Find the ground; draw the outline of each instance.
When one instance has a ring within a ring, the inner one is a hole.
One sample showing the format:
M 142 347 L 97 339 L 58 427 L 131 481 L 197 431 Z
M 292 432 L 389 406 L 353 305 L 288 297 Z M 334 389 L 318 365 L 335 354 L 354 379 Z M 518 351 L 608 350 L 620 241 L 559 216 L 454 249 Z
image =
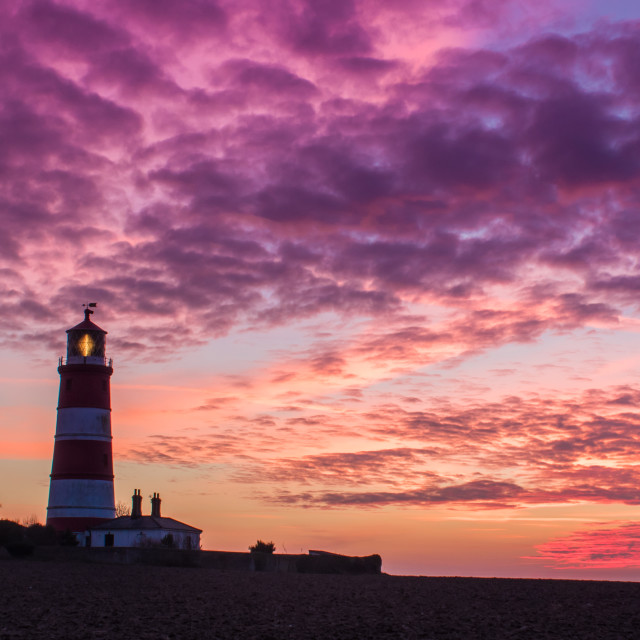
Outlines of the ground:
M 540 638 L 637 638 L 640 627 L 640 583 L 609 582 L 379 576 L 347 576 L 257 573 L 191 568 L 126 565 L 105 565 L 0 557 L 0 640 L 35 638 L 46 639 L 105 638 L 127 639 L 256 638 L 264 639 L 455 638 L 465 639 Z

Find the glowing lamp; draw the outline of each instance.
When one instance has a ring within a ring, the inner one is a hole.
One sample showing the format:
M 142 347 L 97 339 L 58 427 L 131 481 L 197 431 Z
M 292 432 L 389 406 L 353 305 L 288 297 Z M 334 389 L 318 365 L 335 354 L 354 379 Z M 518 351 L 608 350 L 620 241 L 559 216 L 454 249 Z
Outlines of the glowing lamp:
M 78 343 L 78 351 L 85 357 L 92 355 L 92 351 L 94 344 L 89 334 L 84 334 L 80 339 Z

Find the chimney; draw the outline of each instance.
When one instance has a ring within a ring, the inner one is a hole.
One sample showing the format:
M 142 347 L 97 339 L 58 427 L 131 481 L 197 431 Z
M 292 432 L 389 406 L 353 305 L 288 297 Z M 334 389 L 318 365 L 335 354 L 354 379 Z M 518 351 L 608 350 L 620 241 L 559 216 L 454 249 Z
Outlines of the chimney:
M 159 493 L 154 493 L 151 499 L 151 503 L 152 507 L 151 515 L 157 517 L 161 517 L 161 501 Z
M 142 497 L 139 489 L 134 489 L 134 494 L 132 497 L 132 502 L 131 519 L 137 519 L 142 517 Z

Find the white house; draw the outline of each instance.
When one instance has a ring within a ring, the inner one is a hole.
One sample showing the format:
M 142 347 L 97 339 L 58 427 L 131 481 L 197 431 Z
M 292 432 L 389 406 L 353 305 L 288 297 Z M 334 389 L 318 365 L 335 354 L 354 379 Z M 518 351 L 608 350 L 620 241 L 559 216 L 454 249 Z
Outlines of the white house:
M 142 516 L 142 497 L 139 490 L 135 490 L 132 499 L 132 510 L 130 516 L 123 516 L 95 525 L 89 529 L 88 544 L 92 547 L 141 547 L 163 545 L 171 548 L 186 549 L 200 549 L 200 538 L 201 530 L 171 518 L 161 516 L 161 502 L 159 494 L 155 493 L 151 499 L 152 509 L 150 516 Z

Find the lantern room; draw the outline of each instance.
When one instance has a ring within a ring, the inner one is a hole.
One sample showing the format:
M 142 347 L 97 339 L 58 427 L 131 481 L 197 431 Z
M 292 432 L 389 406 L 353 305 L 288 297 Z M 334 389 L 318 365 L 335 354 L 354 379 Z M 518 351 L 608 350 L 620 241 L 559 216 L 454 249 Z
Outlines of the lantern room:
M 84 309 L 85 320 L 67 331 L 67 364 L 105 364 L 105 337 L 107 332 L 102 329 L 90 320 L 90 315 L 94 312 L 88 307 Z

